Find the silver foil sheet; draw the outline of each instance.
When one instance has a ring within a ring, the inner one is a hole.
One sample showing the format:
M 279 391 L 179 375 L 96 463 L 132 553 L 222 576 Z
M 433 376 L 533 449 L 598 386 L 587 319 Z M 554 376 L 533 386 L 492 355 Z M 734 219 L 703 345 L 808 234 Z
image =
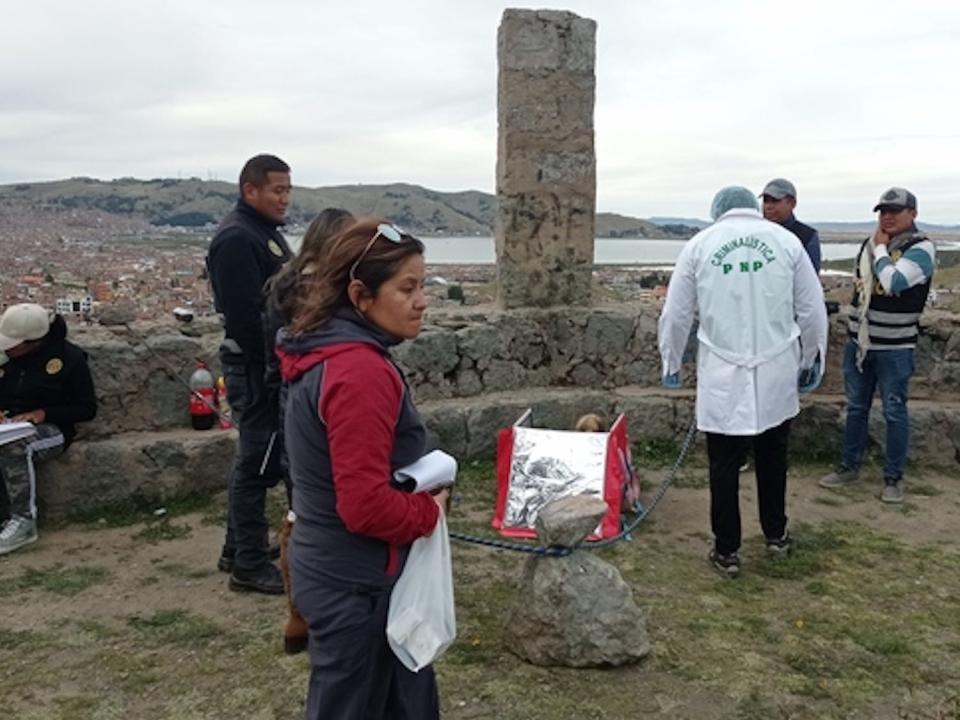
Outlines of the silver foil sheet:
M 549 430 L 515 426 L 509 483 L 503 525 L 507 527 L 534 529 L 535 520 L 542 508 L 552 500 L 568 496 L 587 495 L 603 499 L 603 494 L 608 434 Z

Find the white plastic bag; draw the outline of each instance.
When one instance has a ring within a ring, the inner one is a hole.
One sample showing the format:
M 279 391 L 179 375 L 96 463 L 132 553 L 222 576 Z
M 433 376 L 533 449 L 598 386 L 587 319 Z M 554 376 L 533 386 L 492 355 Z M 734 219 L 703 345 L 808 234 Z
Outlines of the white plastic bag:
M 405 567 L 391 593 L 386 629 L 389 645 L 399 660 L 410 670 L 416 672 L 434 662 L 452 643 L 456 636 L 456 625 L 450 547 L 445 515 L 441 512 L 436 526 L 430 536 L 418 538 L 412 545 Z

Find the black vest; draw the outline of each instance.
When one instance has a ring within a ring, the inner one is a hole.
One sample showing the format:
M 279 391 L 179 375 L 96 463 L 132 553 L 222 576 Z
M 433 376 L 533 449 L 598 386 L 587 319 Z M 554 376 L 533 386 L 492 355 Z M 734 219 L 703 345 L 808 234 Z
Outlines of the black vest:
M 783 227 L 796 235 L 805 249 L 817 232 L 814 228 L 799 221 L 792 214 L 789 219 L 783 223 Z
M 870 325 L 870 345 L 892 347 L 901 346 L 908 347 L 916 345 L 919 333 L 919 317 L 925 306 L 927 297 L 932 283 L 932 274 L 924 283 L 910 287 L 897 295 L 888 295 L 879 280 L 875 277 L 866 319 Z M 860 310 L 860 296 L 857 290 L 861 283 L 860 266 L 861 257 L 869 241 L 869 237 L 861 246 L 855 262 L 856 280 L 852 303 L 851 323 L 848 329 L 848 335 L 856 340 L 857 334 L 854 323 L 862 320 Z M 903 244 L 897 246 L 893 253 L 904 253 L 911 247 L 923 241 L 930 240 L 927 236 L 914 231 L 911 237 Z M 908 335 L 894 337 L 892 331 L 912 326 L 913 332 Z

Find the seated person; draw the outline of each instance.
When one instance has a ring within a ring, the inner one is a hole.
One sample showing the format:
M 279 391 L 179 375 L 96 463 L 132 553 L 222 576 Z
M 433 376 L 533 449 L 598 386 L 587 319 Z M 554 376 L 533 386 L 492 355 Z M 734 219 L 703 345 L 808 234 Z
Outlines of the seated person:
M 0 555 L 7 554 L 37 540 L 36 521 L 36 480 L 34 463 L 62 454 L 75 435 L 75 423 L 92 419 L 98 409 L 85 351 L 66 340 L 67 326 L 61 315 L 51 316 L 42 306 L 27 303 L 10 306 L 0 317 L 0 423 L 27 421 L 36 427 L 31 435 L 0 445 L 0 508 L 10 508 L 0 516 Z

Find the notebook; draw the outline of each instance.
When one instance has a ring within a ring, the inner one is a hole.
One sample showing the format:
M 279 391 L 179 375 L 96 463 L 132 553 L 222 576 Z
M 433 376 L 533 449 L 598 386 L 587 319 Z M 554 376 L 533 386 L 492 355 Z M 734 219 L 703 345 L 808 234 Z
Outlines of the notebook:
M 31 422 L 0 422 L 0 446 L 23 438 L 30 437 L 36 433 L 36 428 Z

